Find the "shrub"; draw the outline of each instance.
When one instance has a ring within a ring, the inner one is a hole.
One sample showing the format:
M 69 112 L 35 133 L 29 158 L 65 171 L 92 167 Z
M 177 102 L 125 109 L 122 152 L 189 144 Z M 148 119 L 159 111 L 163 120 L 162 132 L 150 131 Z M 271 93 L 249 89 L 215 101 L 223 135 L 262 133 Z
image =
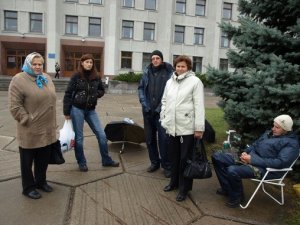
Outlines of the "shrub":
M 122 73 L 124 74 L 120 74 L 114 77 L 113 80 L 123 81 L 127 82 L 131 82 L 135 83 L 136 82 L 138 83 L 140 80 L 142 76 L 142 73 Z M 212 86 L 212 82 L 208 81 L 206 74 L 196 73 L 195 73 L 197 77 L 201 80 L 205 88 L 206 87 L 210 87 Z
M 207 75 L 206 74 L 198 73 L 200 72 L 194 74 L 202 81 L 202 82 L 205 88 L 206 87 L 212 87 L 213 83 L 207 79 Z
M 124 74 L 120 74 L 114 77 L 113 80 L 123 81 L 127 82 L 138 83 L 140 80 L 142 76 L 142 73 L 122 73 Z

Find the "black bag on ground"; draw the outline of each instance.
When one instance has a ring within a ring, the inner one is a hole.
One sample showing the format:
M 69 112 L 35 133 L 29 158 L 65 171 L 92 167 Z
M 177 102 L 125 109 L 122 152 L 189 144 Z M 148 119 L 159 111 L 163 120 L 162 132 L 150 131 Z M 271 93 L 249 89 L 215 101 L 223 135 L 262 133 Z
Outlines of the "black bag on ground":
M 205 119 L 205 130 L 203 136 L 203 140 L 204 140 L 209 143 L 214 143 L 215 141 L 215 131 L 210 123 Z
M 202 139 L 195 139 L 194 143 L 193 156 L 192 160 L 188 160 L 187 163 L 186 167 L 183 174 L 185 178 L 194 179 L 204 179 L 212 177 L 212 174 L 210 162 L 208 161 L 206 153 Z
M 61 164 L 65 163 L 65 161 L 61 151 L 61 145 L 59 140 L 58 140 L 52 144 L 51 145 L 51 151 L 49 160 L 49 164 Z

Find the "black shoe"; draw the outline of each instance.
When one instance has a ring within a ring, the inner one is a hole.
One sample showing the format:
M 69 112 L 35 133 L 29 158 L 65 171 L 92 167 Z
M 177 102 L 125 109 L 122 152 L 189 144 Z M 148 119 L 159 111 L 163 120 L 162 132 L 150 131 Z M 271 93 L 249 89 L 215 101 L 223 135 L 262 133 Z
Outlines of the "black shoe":
M 112 161 L 111 163 L 107 164 L 102 164 L 103 167 L 119 167 L 119 162 Z
M 176 198 L 176 201 L 180 202 L 185 200 L 187 196 L 186 194 L 181 194 L 179 193 Z
M 241 199 L 237 199 L 235 200 L 231 200 L 227 202 L 226 201 L 226 206 L 230 208 L 235 208 L 240 207 L 241 201 L 242 203 Z
M 150 165 L 152 166 L 148 167 L 147 172 L 151 173 L 159 169 L 161 167 L 154 165 Z
M 41 186 L 37 186 L 37 188 L 45 192 L 49 192 L 48 193 L 53 191 L 53 188 L 49 185 L 46 183 L 45 184 Z
M 34 199 L 38 199 L 42 197 L 40 193 L 36 190 L 33 190 L 28 193 L 22 193 L 29 198 Z
M 87 165 L 79 165 L 79 170 L 83 172 L 87 172 L 88 170 L 88 169 Z
M 164 173 L 164 174 L 166 178 L 170 178 L 171 176 L 171 171 L 170 170 L 166 170 L 165 168 Z
M 224 196 L 228 196 L 228 193 L 221 188 L 218 188 L 216 192 L 216 194 Z
M 164 189 L 163 189 L 165 192 L 169 192 L 173 190 L 177 189 L 177 187 L 171 185 L 167 185 L 167 187 L 166 185 Z

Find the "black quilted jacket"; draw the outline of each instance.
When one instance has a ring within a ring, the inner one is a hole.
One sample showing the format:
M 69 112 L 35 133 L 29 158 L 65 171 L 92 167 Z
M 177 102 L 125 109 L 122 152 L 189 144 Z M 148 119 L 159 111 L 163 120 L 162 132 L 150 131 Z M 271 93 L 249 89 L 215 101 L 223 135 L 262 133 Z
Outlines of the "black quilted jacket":
M 65 92 L 64 98 L 63 101 L 63 107 L 64 115 L 70 115 L 70 113 L 72 105 L 78 108 L 86 110 L 94 110 L 97 104 L 97 99 L 102 97 L 103 96 L 105 91 L 101 81 L 100 77 L 95 79 L 90 80 L 82 79 L 79 74 L 74 74 L 70 80 L 70 81 Z

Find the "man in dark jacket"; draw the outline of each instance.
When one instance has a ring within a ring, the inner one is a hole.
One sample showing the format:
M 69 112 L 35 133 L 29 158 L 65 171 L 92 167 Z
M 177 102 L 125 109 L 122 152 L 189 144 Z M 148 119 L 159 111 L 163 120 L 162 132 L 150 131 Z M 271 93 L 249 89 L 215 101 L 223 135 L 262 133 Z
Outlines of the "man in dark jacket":
M 280 115 L 274 119 L 273 129 L 267 131 L 241 154 L 240 161 L 236 161 L 232 155 L 228 153 L 214 153 L 212 156 L 212 160 L 221 188 L 217 189 L 217 194 L 228 196 L 230 200 L 225 204 L 229 207 L 238 207 L 243 200 L 243 192 L 242 179 L 247 178 L 255 178 L 259 179 L 263 177 L 268 167 L 273 168 L 280 169 L 288 167 L 296 160 L 299 155 L 299 141 L 297 135 L 292 131 L 293 121 L 289 115 Z M 273 172 L 266 178 L 271 179 L 275 179 L 281 176 L 281 172 Z
M 171 77 L 173 70 L 172 65 L 163 61 L 163 55 L 160 51 L 156 50 L 151 53 L 151 64 L 145 69 L 141 80 L 138 89 L 140 104 L 141 102 L 144 121 L 144 126 L 146 138 L 146 142 L 151 163 L 150 167 L 146 170 L 149 172 L 153 172 L 160 168 L 160 165 L 164 169 L 164 173 L 166 177 L 170 177 L 171 173 L 170 167 L 170 163 L 168 159 L 167 146 L 167 139 L 165 129 L 161 126 L 160 122 L 161 100 L 167 80 Z

